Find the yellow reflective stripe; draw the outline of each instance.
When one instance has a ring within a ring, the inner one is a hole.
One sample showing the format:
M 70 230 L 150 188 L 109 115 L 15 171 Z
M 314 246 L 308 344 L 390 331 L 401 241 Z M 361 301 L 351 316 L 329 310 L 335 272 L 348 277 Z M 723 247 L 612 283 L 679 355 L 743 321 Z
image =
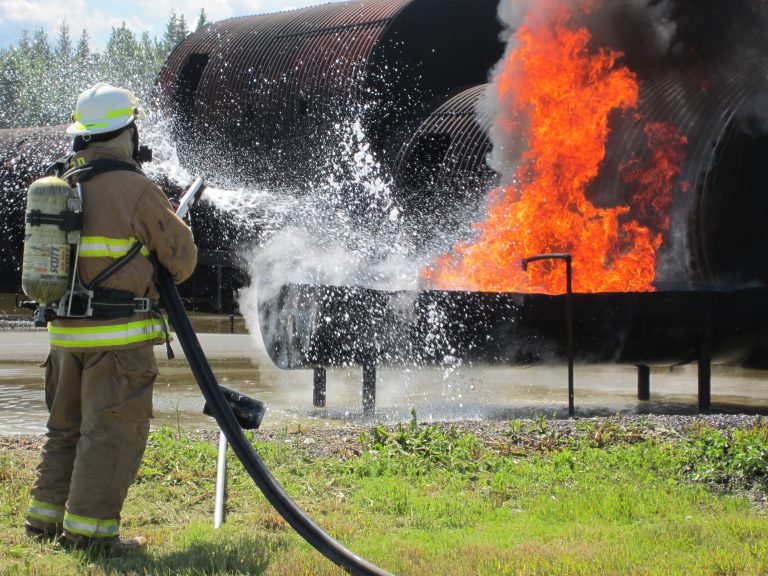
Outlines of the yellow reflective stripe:
M 105 257 L 118 258 L 124 256 L 137 241 L 136 237 L 130 237 L 127 239 L 120 239 L 97 236 L 83 236 L 80 241 L 79 257 L 83 258 L 96 257 Z M 146 247 L 142 247 L 140 253 L 145 256 L 149 256 L 150 252 Z
M 48 325 L 49 339 L 50 344 L 66 348 L 90 347 L 100 347 L 122 345 L 152 340 L 164 335 L 164 325 L 162 320 L 153 318 L 144 320 L 120 324 L 82 327 L 67 327 Z
M 65 513 L 65 507 L 62 505 L 56 505 L 31 498 L 28 509 L 28 517 L 48 523 L 54 523 L 61 522 Z
M 119 535 L 119 527 L 116 519 L 103 520 L 75 515 L 68 512 L 64 515 L 63 524 L 64 530 L 72 533 L 89 537 L 113 537 Z
M 105 120 L 114 118 L 119 117 L 133 115 L 134 113 L 134 108 L 125 108 L 113 110 L 105 114 L 104 118 Z
M 134 108 L 124 108 L 110 111 L 105 114 L 103 119 L 106 120 L 118 117 L 132 115 L 134 114 Z M 83 119 L 80 113 L 75 112 L 73 116 L 74 120 L 79 122 Z M 83 123 L 87 126 L 96 126 L 94 125 L 105 126 L 109 124 L 105 123 L 101 123 L 95 122 L 93 123 Z

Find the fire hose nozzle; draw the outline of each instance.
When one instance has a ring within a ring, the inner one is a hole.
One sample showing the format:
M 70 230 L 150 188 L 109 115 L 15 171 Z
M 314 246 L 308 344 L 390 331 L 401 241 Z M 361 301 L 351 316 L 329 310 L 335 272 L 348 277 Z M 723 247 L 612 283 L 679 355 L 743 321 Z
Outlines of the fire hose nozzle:
M 258 429 L 261 423 L 266 410 L 266 406 L 263 402 L 249 397 L 239 392 L 220 386 L 221 390 L 224 395 L 236 418 L 242 429 L 247 430 Z M 210 416 L 212 415 L 207 402 L 203 409 L 203 414 Z

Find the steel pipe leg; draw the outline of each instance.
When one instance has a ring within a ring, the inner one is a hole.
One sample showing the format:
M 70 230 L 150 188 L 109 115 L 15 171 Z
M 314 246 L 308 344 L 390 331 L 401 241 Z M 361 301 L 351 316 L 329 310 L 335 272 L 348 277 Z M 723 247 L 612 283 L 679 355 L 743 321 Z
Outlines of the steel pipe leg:
M 650 401 L 650 367 L 646 365 L 637 365 L 638 373 L 638 390 L 637 395 L 639 401 Z
M 709 342 L 705 342 L 700 348 L 698 362 L 698 411 L 701 413 L 708 413 L 711 408 L 711 346 Z
M 217 463 L 217 469 L 215 493 L 214 528 L 219 529 L 224 521 L 226 500 L 226 485 L 227 481 L 226 460 L 226 456 L 228 444 L 224 432 L 220 430 L 219 435 L 219 443 Z
M 362 398 L 363 416 L 372 416 L 375 412 L 376 384 L 376 367 L 373 365 L 363 365 L 363 383 Z
M 327 375 L 325 367 L 315 367 L 313 370 L 313 405 L 316 407 L 325 407 L 326 403 L 326 393 Z

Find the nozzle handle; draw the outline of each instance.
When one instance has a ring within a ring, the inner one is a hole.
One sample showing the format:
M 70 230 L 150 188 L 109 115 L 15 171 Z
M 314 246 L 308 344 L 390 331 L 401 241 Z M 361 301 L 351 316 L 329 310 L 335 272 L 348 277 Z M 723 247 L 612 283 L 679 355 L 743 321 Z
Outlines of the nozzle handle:
M 266 410 L 266 405 L 262 402 L 239 392 L 220 386 L 220 388 L 233 412 L 242 429 L 247 430 L 258 429 L 260 425 Z M 203 414 L 208 415 L 212 415 L 207 402 L 203 409 Z

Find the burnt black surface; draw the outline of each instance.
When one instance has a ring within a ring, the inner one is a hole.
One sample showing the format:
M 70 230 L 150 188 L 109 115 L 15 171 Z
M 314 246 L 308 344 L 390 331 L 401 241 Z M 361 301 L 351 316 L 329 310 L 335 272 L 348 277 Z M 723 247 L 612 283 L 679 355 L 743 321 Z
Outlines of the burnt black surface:
M 444 364 L 459 360 L 479 364 L 512 364 L 553 363 L 566 361 L 565 295 L 436 291 L 410 291 L 388 292 L 355 287 L 300 285 L 284 285 L 276 295 L 259 301 L 260 325 L 269 356 L 280 368 L 291 369 L 320 366 L 391 364 Z M 713 290 L 583 294 L 573 294 L 575 361 L 583 363 L 609 363 L 671 365 L 696 361 L 703 344 L 711 345 L 713 363 L 733 363 L 745 357 L 764 336 L 768 318 L 768 289 L 761 288 L 738 290 Z

